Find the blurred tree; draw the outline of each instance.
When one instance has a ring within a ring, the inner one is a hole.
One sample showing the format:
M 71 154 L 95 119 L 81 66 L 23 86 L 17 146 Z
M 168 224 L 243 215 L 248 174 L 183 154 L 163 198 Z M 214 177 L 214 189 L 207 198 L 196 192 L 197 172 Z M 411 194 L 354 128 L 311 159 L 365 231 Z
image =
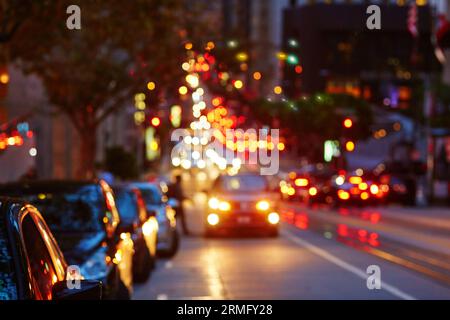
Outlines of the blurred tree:
M 0 14 L 1 20 L 0 27 L 0 43 L 6 43 L 11 40 L 14 35 L 19 28 L 22 24 L 29 16 L 29 11 L 32 6 L 32 0 L 11 1 L 5 0 L 0 0 Z
M 436 105 L 433 113 L 430 119 L 430 126 L 438 128 L 445 128 L 450 129 L 450 85 L 447 84 L 440 80 L 434 84 L 433 92 L 436 98 Z
M 116 147 L 107 148 L 105 154 L 104 167 L 106 171 L 111 173 L 115 176 L 123 180 L 130 180 L 138 178 L 138 167 L 137 163 L 136 158 L 132 153 L 125 151 L 123 147 L 119 146 L 114 146 Z
M 101 122 L 117 110 L 133 102 L 133 96 L 139 92 L 146 92 L 147 81 L 154 81 L 157 89 L 148 94 L 147 107 L 154 107 L 163 99 L 165 94 L 179 83 L 183 72 L 180 67 L 185 54 L 183 43 L 189 40 L 186 27 L 199 18 L 186 7 L 186 0 L 135 0 L 131 1 L 115 0 L 53 0 L 34 3 L 28 14 L 29 18 L 23 22 L 10 43 L 11 55 L 25 72 L 35 73 L 41 78 L 46 89 L 50 103 L 59 111 L 67 115 L 78 132 L 81 140 L 79 176 L 92 176 L 94 169 L 95 153 L 97 145 L 96 131 Z M 66 7 L 75 3 L 81 7 L 81 30 L 69 30 L 66 26 L 66 20 L 69 16 L 66 12 Z
M 256 118 L 264 124 L 273 126 L 275 120 L 280 128 L 284 128 L 286 135 L 292 135 L 297 137 L 299 151 L 305 156 L 312 161 L 323 161 L 323 145 L 326 140 L 336 140 L 347 139 L 355 141 L 368 138 L 371 134 L 371 128 L 373 121 L 373 115 L 370 106 L 363 100 L 347 95 L 317 93 L 313 96 L 295 101 L 279 101 L 273 102 L 266 100 L 253 101 L 252 111 Z M 350 128 L 344 128 L 343 121 L 349 116 L 353 121 L 353 126 Z

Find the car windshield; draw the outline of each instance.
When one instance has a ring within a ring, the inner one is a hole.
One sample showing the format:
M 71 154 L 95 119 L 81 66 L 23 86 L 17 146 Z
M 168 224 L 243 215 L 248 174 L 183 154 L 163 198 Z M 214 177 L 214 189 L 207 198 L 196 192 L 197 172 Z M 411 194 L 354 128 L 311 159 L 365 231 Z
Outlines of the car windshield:
M 12 258 L 7 238 L 5 225 L 3 219 L 0 219 L 0 300 L 13 300 L 17 299 L 17 290 L 15 282 L 15 278 L 12 266 Z
M 115 192 L 116 204 L 119 211 L 120 217 L 123 222 L 127 224 L 132 224 L 138 217 L 138 209 L 133 192 L 129 190 L 119 188 L 114 190 Z
M 244 176 L 227 177 L 223 177 L 220 188 L 224 191 L 229 192 L 262 192 L 267 191 L 268 187 L 267 181 L 264 177 L 256 175 L 242 175 Z
M 103 214 L 103 201 L 101 193 L 97 186 L 93 185 L 89 185 L 67 190 L 54 191 L 47 193 L 45 192 L 28 196 L 28 200 L 36 206 L 42 213 L 51 230 L 55 233 L 66 232 L 95 232 L 101 230 L 101 221 Z
M 147 205 L 160 205 L 161 203 L 162 194 L 155 188 L 140 188 L 140 190 L 146 204 Z

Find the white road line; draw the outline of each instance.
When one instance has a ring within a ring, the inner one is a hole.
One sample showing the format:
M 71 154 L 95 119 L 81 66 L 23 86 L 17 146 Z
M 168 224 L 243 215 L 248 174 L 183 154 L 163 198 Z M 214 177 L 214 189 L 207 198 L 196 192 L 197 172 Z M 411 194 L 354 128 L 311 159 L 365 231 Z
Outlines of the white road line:
M 168 295 L 164 294 L 158 294 L 156 298 L 156 300 L 168 300 Z
M 366 280 L 368 276 L 366 272 L 333 255 L 325 250 L 318 247 L 302 239 L 288 231 L 282 229 L 282 234 L 291 241 L 305 248 L 311 252 L 336 265 L 344 269 L 365 280 Z M 406 300 L 416 300 L 416 298 L 391 285 L 387 283 L 382 281 L 382 289 L 401 299 Z

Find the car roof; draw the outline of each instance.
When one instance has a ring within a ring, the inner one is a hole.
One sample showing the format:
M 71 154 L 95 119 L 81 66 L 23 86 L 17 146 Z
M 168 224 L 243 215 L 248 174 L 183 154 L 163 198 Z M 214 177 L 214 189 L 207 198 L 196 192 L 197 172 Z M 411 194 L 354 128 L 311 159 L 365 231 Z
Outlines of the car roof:
M 114 190 L 131 190 L 136 187 L 135 186 L 131 184 L 125 183 L 116 183 L 109 186 Z
M 38 180 L 40 181 L 35 181 L 17 182 L 0 184 L 0 195 L 9 195 L 24 192 L 34 193 L 35 192 L 47 192 L 62 191 L 89 185 L 94 185 L 99 182 L 96 180 Z
M 3 223 L 8 224 L 8 220 L 12 225 L 13 227 L 17 232 L 18 224 L 16 223 L 18 218 L 17 213 L 19 211 L 13 210 L 12 209 L 16 207 L 17 207 L 21 208 L 28 204 L 22 200 L 17 198 L 0 196 L 0 223 Z
M 24 205 L 24 202 L 22 200 L 15 198 L 0 196 L 0 215 L 2 218 L 6 215 L 9 210 L 5 210 L 15 204 L 22 205 Z
M 138 192 L 140 192 L 138 187 L 134 185 L 121 183 L 122 184 L 115 184 L 111 186 L 112 189 L 115 196 L 118 196 L 122 194 L 133 194 L 137 191 Z
M 148 182 L 134 182 L 129 184 L 131 185 L 129 186 L 145 189 L 154 189 L 159 190 L 159 186 L 156 184 Z

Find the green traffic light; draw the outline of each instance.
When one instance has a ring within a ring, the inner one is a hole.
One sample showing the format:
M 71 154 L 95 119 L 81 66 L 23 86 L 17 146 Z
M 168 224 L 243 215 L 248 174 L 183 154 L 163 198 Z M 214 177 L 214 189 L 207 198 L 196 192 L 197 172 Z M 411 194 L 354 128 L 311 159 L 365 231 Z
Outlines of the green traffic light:
M 286 60 L 288 64 L 292 65 L 296 65 L 300 62 L 299 61 L 298 57 L 294 54 L 290 54 L 288 55 Z

